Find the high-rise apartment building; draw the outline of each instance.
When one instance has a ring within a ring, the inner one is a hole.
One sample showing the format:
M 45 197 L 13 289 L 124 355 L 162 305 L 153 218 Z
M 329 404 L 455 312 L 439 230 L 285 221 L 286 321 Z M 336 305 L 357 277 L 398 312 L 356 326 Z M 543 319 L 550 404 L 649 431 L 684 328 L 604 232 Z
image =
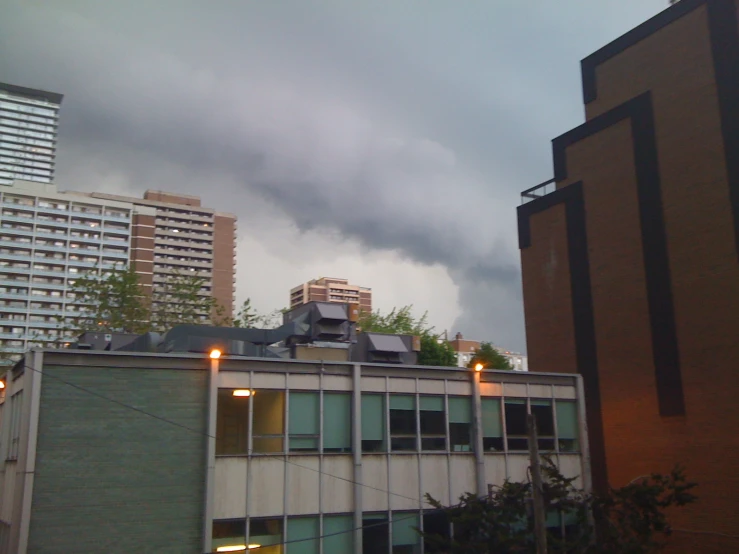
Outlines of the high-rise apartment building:
M 739 521 L 739 475 L 735 467 L 739 454 L 737 361 L 739 357 L 739 150 L 739 0 L 682 0 L 584 59 L 581 63 L 586 122 L 553 140 L 553 180 L 524 192 L 518 220 L 528 349 L 534 371 L 559 372 L 578 371 L 584 379 L 594 487 L 618 487 L 651 472 L 667 472 L 680 462 L 690 481 L 698 482 L 698 501 L 670 515 L 674 537 L 668 552 L 737 552 Z
M 0 187 L 0 353 L 17 354 L 32 346 L 47 345 L 61 338 L 60 318 L 67 320 L 81 314 L 66 289 L 76 278 L 97 271 L 105 272 L 132 264 L 139 275 L 142 285 L 150 290 L 165 287 L 168 278 L 176 273 L 201 277 L 206 281 L 200 293 L 215 298 L 224 309 L 223 316 L 231 316 L 233 306 L 235 217 L 199 207 L 200 199 L 148 191 L 143 199 L 101 194 L 58 192 L 55 185 L 16 180 L 12 186 Z M 203 322 L 207 323 L 212 314 L 203 313 Z
M 141 215 L 136 219 L 137 227 L 136 236 L 132 242 L 132 260 L 144 286 L 162 290 L 173 275 L 184 274 L 200 277 L 207 282 L 200 293 L 214 298 L 223 310 L 222 316 L 231 317 L 233 313 L 235 278 L 236 215 L 217 212 L 213 209 L 202 207 L 200 197 L 149 190 L 140 198 L 101 193 L 73 193 L 96 199 L 122 202 L 154 210 L 150 215 Z
M 0 83 L 0 185 L 10 185 L 16 179 L 45 183 L 53 182 L 54 172 L 58 121 L 58 114 L 63 96 L 60 94 Z
M 322 277 L 297 286 L 290 290 L 290 309 L 312 301 L 321 302 L 333 302 L 357 304 L 361 312 L 372 312 L 372 290 L 368 288 L 349 284 L 348 279 L 338 278 Z
M 60 339 L 60 318 L 67 319 L 80 315 L 74 299 L 67 294 L 67 287 L 77 278 L 99 270 L 103 273 L 127 266 L 132 256 L 137 218 L 155 216 L 152 209 L 127 203 L 76 196 L 57 192 L 56 185 L 17 180 L 12 186 L 0 187 L 0 350 L 5 354 L 18 354 L 30 347 L 47 345 Z

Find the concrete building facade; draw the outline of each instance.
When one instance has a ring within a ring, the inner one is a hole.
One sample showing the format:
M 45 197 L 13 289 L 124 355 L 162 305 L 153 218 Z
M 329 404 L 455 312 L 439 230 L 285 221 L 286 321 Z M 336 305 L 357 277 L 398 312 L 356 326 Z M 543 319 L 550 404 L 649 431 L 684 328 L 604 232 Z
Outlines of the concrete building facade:
M 28 181 L 15 181 L 12 187 L 0 187 L 0 349 L 4 355 L 18 355 L 30 347 L 50 345 L 61 338 L 61 322 L 79 316 L 79 305 L 67 290 L 76 278 L 94 273 L 104 275 L 108 272 L 127 266 L 135 251 L 137 220 L 154 216 L 153 210 L 123 202 L 75 196 L 58 192 L 55 185 Z
M 698 483 L 699 502 L 675 514 L 672 523 L 676 533 L 671 552 L 733 552 L 739 550 L 736 534 L 739 524 L 739 477 L 733 463 L 739 456 L 739 436 L 734 431 L 739 390 L 735 367 L 739 352 L 739 202 L 739 8 L 735 0 L 683 0 L 581 61 L 586 123 L 553 140 L 554 179 L 524 192 L 518 213 L 528 351 L 533 369 L 560 372 L 579 371 L 586 387 L 594 487 L 621 486 L 648 472 L 668 472 L 676 462 L 685 465 L 688 478 Z
M 32 89 L 4 83 L 0 83 L 0 186 L 9 185 L 17 179 L 41 183 L 53 182 L 55 162 L 59 111 L 63 98 L 61 94 Z
M 258 545 L 268 554 L 425 552 L 423 542 L 413 528 L 449 534 L 449 524 L 425 502 L 425 492 L 449 505 L 466 492 L 487 493 L 487 484 L 527 480 L 528 459 L 525 420 L 527 412 L 536 415 L 540 449 L 551 452 L 565 475 L 582 476 L 576 483 L 588 489 L 590 475 L 581 378 L 577 375 L 532 374 L 379 364 L 231 357 L 210 360 L 207 353 L 153 353 L 35 350 L 6 375 L 0 396 L 0 553 L 134 552 L 189 553 L 245 551 Z M 553 513 L 552 524 L 567 529 L 567 523 Z
M 322 277 L 297 286 L 290 290 L 290 309 L 312 301 L 345 303 L 358 305 L 360 312 L 372 312 L 372 292 L 370 288 L 351 285 L 347 279 L 339 278 Z

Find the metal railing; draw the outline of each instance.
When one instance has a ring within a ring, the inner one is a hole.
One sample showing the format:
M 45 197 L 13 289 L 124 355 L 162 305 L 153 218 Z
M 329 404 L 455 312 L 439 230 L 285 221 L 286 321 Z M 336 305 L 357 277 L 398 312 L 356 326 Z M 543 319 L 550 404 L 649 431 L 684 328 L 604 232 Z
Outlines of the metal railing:
M 523 204 L 542 197 L 554 192 L 557 188 L 556 182 L 554 178 L 553 178 L 521 192 L 521 204 Z

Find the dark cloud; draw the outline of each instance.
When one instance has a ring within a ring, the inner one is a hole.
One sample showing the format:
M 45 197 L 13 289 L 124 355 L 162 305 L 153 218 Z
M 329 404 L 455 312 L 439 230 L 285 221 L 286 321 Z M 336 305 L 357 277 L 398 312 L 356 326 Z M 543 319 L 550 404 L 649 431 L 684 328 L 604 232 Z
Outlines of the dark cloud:
M 0 73 L 5 81 L 64 92 L 58 181 L 85 189 L 105 187 L 137 192 L 145 188 L 166 188 L 203 195 L 210 205 L 239 214 L 241 232 L 261 233 L 268 242 L 270 229 L 262 214 L 265 201 L 274 206 L 302 231 L 318 231 L 360 244 L 366 250 L 394 251 L 414 263 L 445 266 L 459 289 L 460 316 L 453 326 L 469 335 L 524 349 L 518 254 L 515 241 L 517 192 L 550 175 L 548 139 L 580 122 L 578 59 L 661 8 L 661 2 L 546 2 L 510 3 L 278 1 L 266 2 L 172 0 L 117 2 L 69 0 L 57 3 L 9 2 L 0 20 Z

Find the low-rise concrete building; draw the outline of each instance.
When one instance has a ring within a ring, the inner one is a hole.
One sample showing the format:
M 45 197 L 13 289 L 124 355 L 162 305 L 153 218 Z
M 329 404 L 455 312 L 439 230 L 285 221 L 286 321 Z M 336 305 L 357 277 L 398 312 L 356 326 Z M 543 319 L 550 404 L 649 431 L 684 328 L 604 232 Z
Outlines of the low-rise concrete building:
M 384 364 L 256 358 L 226 355 L 211 360 L 207 352 L 137 352 L 36 349 L 4 376 L 0 399 L 0 553 L 127 552 L 194 553 L 256 550 L 265 553 L 358 553 L 425 552 L 416 528 L 451 533 L 450 525 L 423 498 L 427 492 L 448 506 L 468 491 L 486 495 L 488 484 L 527 480 L 526 414 L 533 413 L 538 421 L 540 449 L 551 453 L 565 475 L 583 476 L 578 483 L 589 489 L 589 468 L 581 377 L 575 374 L 535 374 Z

